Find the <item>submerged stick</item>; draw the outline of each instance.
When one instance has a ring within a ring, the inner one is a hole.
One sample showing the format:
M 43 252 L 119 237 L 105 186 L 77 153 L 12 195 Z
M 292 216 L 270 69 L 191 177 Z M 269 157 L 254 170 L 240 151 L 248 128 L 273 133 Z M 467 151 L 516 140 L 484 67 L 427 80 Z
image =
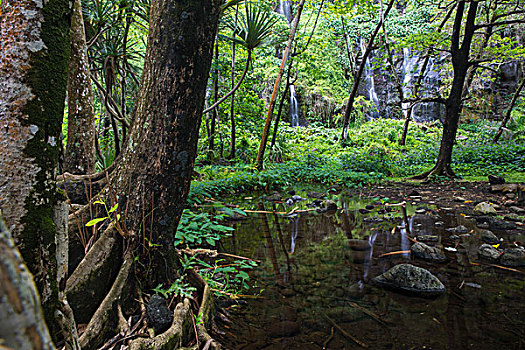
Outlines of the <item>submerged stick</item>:
M 330 323 L 346 337 L 353 341 L 360 346 L 364 348 L 368 348 L 367 344 L 366 344 L 355 337 L 351 335 L 347 332 L 324 313 L 321 314 L 327 319 L 327 321 Z
M 353 302 L 350 301 L 346 302 L 351 306 L 360 310 L 371 317 L 379 323 L 385 326 L 386 326 L 386 324 L 378 315 L 359 305 Z
M 409 250 L 405 250 L 401 251 L 397 251 L 385 253 L 378 256 L 378 258 L 380 258 L 393 255 L 406 254 L 412 252 Z
M 323 346 L 323 350 L 326 350 L 327 348 L 327 346 L 332 339 L 333 339 L 334 335 L 334 327 L 331 327 L 331 333 L 329 337 L 324 341 Z

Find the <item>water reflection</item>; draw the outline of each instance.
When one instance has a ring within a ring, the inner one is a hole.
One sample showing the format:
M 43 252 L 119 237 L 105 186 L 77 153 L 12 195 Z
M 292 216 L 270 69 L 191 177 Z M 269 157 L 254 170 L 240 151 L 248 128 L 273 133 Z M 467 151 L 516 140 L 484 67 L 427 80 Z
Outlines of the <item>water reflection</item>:
M 465 237 L 455 253 L 447 252 L 448 261 L 439 265 L 412 258 L 406 253 L 396 253 L 409 250 L 413 238 L 437 236 L 439 240 L 428 243 L 441 248 L 446 244 L 451 245 L 444 228 L 460 224 L 472 226 L 462 215 L 447 215 L 440 217 L 430 209 L 407 206 L 387 206 L 367 200 L 342 197 L 337 204 L 342 208 L 336 211 L 318 212 L 307 206 L 307 202 L 296 204 L 300 212 L 294 218 L 283 214 L 291 209 L 283 204 L 253 201 L 237 203 L 246 209 L 255 209 L 261 212 L 238 224 L 235 233 L 225 245 L 226 250 L 236 247 L 239 254 L 264 261 L 253 275 L 263 292 L 260 299 L 249 300 L 246 307 L 230 309 L 233 321 L 228 327 L 229 336 L 217 336 L 227 349 L 320 349 L 329 337 L 332 326 L 322 314 L 333 320 L 347 332 L 374 349 L 489 349 L 498 348 L 519 349 L 521 339 L 514 333 L 522 334 L 524 314 L 523 305 L 525 283 L 520 275 L 470 265 L 476 258 L 478 243 L 474 237 Z M 408 262 L 428 269 L 447 286 L 447 294 L 432 300 L 406 296 L 377 288 L 368 282 L 373 278 L 400 262 Z M 326 348 L 331 349 L 351 349 L 360 347 L 337 331 Z M 444 226 L 435 226 L 437 220 L 446 222 Z M 472 287 L 464 283 L 479 284 L 481 288 Z

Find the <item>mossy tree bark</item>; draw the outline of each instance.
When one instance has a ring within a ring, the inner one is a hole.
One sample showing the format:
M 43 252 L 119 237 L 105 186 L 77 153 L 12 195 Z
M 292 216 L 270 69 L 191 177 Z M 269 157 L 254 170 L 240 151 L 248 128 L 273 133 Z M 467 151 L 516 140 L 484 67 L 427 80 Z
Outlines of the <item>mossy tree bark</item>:
M 13 349 L 39 349 L 43 350 L 54 349 L 44 318 L 40 302 L 40 298 L 31 274 L 24 263 L 8 229 L 0 214 L 0 254 L 1 258 L 0 263 L 0 337 L 3 345 Z
M 30 271 L 33 275 L 40 294 L 46 320 L 51 327 L 58 302 L 57 267 L 55 238 L 56 228 L 53 219 L 54 208 L 59 199 L 55 181 L 67 80 L 69 54 L 70 0 L 29 1 L 25 0 L 5 0 L 1 2 L 0 25 L 0 73 L 2 81 L 0 85 L 0 113 L 2 120 L 0 134 L 0 207 L 21 253 Z
M 74 3 L 71 24 L 71 52 L 69 64 L 68 91 L 68 133 L 66 153 L 64 165 L 64 171 L 74 174 L 90 174 L 94 172 L 95 168 L 95 142 L 94 109 L 93 94 L 88 59 L 81 0 L 75 0 Z

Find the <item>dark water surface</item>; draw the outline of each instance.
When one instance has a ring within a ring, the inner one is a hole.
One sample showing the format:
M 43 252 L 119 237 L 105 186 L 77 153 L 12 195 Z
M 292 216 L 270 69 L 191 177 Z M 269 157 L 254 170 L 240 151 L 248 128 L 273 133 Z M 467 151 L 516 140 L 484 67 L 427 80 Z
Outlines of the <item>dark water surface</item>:
M 325 344 L 327 349 L 425 349 L 525 349 L 525 275 L 478 263 L 477 249 L 481 245 L 477 227 L 461 213 L 409 203 L 405 218 L 401 206 L 385 206 L 382 200 L 333 196 L 340 210 L 321 213 L 310 211 L 291 215 L 250 213 L 247 220 L 232 223 L 236 230 L 224 243 L 225 251 L 263 261 L 251 274 L 252 278 L 258 282 L 255 291 L 263 290 L 259 298 L 247 299 L 247 303 L 224 308 L 229 321 L 218 321 L 219 334 L 215 335 L 226 349 L 322 349 Z M 427 269 L 440 279 L 447 289 L 446 293 L 435 299 L 426 299 L 385 290 L 370 283 L 371 279 L 400 263 L 410 263 Z M 449 260 L 444 263 L 432 263 L 413 258 L 408 254 L 381 255 L 389 252 L 408 251 L 412 243 L 407 236 L 406 221 L 411 237 L 433 235 L 438 241 L 427 243 L 441 248 Z M 273 204 L 257 197 L 244 199 L 229 200 L 244 209 L 266 211 L 289 212 L 294 208 L 307 209 L 311 199 L 288 206 L 284 203 Z M 446 228 L 464 225 L 471 231 L 457 240 L 450 240 Z M 494 232 L 508 244 L 524 237 L 501 232 Z M 375 205 L 370 213 L 360 213 L 368 205 Z M 348 335 L 335 328 L 331 339 L 333 321 Z

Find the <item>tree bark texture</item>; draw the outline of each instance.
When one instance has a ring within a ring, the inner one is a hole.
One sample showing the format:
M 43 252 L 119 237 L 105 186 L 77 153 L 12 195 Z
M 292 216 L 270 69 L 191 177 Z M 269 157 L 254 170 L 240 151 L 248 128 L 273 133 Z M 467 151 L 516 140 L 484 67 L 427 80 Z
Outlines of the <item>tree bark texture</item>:
M 0 337 L 3 345 L 13 349 L 55 349 L 45 322 L 40 302 L 40 298 L 31 274 L 24 263 L 8 229 L 0 215 L 0 270 Z
M 95 138 L 93 93 L 89 67 L 82 9 L 81 0 L 75 0 L 74 3 L 71 22 L 71 52 L 69 64 L 68 91 L 68 135 L 65 161 L 63 170 L 73 174 L 90 174 L 94 172 L 95 168 Z
M 69 0 L 30 1 L 16 0 L 4 0 L 1 4 L 0 29 L 0 118 L 0 207 L 17 245 L 30 271 L 34 276 L 36 284 L 40 293 L 46 319 L 51 326 L 57 304 L 55 225 L 53 221 L 53 211 L 58 198 L 55 179 L 67 82 L 69 51 L 70 6 Z
M 141 243 L 148 241 L 159 246 L 145 247 L 149 252 L 142 263 L 152 264 L 147 283 L 153 283 L 159 276 L 163 281 L 171 280 L 175 273 L 174 236 L 181 214 L 186 205 L 197 148 L 197 142 L 207 83 L 220 11 L 221 0 L 183 0 L 179 1 L 157 0 L 151 3 L 149 36 L 144 69 L 134 117 L 135 122 L 131 129 L 127 146 L 112 178 L 123 214 L 122 225 Z

